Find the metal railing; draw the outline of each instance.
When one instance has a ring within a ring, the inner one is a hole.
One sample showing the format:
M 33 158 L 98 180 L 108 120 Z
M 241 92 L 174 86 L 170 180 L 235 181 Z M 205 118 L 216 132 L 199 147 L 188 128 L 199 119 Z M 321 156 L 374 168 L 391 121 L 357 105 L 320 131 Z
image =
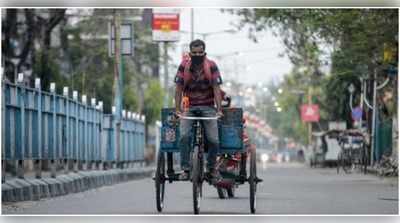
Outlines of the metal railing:
M 74 90 L 72 99 L 68 96 L 68 88 L 64 87 L 63 95 L 56 94 L 54 82 L 50 87 L 50 92 L 40 91 L 40 79 L 36 79 L 34 88 L 27 87 L 20 83 L 15 84 L 2 82 L 2 143 L 3 183 L 5 180 L 6 170 L 17 177 L 24 178 L 26 161 L 32 161 L 36 178 L 40 178 L 42 174 L 43 161 L 47 163 L 52 177 L 56 177 L 57 172 L 61 167 L 65 172 L 92 169 L 106 169 L 118 167 L 122 168 L 138 162 L 143 164 L 144 158 L 145 137 L 144 116 L 123 110 L 123 118 L 119 122 L 113 114 L 103 114 L 103 104 L 100 100 L 96 105 L 96 99 L 92 97 L 91 104 L 87 104 L 87 96 L 82 94 L 82 100 L 78 102 L 78 93 Z M 6 163 L 11 164 L 12 170 L 6 167 Z

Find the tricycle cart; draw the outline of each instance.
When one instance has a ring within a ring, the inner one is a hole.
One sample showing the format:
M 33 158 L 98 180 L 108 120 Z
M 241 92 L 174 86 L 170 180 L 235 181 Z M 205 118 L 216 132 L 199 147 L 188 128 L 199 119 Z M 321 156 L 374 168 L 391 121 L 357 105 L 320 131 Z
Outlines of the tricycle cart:
M 247 177 L 243 178 L 243 175 L 231 175 L 229 179 L 224 176 L 223 181 L 228 180 L 233 183 L 229 184 L 215 185 L 218 191 L 226 190 L 233 196 L 234 187 L 248 182 L 250 187 L 250 207 L 251 213 L 255 213 L 256 207 L 256 195 L 257 183 L 261 181 L 257 176 L 256 171 L 256 154 L 255 150 L 246 151 L 243 141 L 243 121 L 242 123 L 243 112 L 241 108 L 224 108 L 223 111 L 224 116 L 218 120 L 218 127 L 220 144 L 219 161 L 224 157 L 240 154 L 246 154 L 246 157 L 242 157 L 244 161 L 249 157 L 249 174 L 245 173 Z M 161 137 L 161 144 L 157 156 L 157 165 L 156 172 L 154 177 L 156 193 L 156 206 L 158 211 L 161 212 L 164 206 L 165 190 L 165 182 L 171 182 L 180 181 L 179 174 L 175 172 L 174 168 L 173 153 L 180 153 L 180 149 L 178 145 L 179 137 L 179 120 L 177 120 L 173 108 L 164 108 L 161 113 L 162 118 Z M 205 155 L 208 149 L 205 146 L 205 134 L 201 124 L 201 120 L 212 119 L 217 117 L 186 117 L 182 116 L 179 118 L 185 118 L 194 120 L 191 137 L 191 165 L 190 178 L 193 188 L 193 207 L 195 215 L 200 213 L 200 203 L 203 191 L 202 190 L 204 180 L 210 184 L 212 183 L 205 173 Z M 243 163 L 246 165 L 246 162 L 242 162 L 240 168 L 244 168 Z

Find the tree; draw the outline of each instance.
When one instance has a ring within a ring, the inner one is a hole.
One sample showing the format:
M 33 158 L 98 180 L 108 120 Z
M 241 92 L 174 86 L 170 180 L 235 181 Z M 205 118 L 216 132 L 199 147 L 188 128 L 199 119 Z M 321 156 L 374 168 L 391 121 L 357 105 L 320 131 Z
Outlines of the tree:
M 383 50 L 384 44 L 397 49 L 398 17 L 398 10 L 394 9 L 240 9 L 224 10 L 240 16 L 241 20 L 236 26 L 240 28 L 248 27 L 250 38 L 257 40 L 257 33 L 269 29 L 282 38 L 286 48 L 286 52 L 296 68 L 306 68 L 302 76 L 307 76 L 305 85 L 313 87 L 313 92 L 321 92 L 313 97 L 313 101 L 317 101 L 321 106 L 321 112 L 326 114 L 326 120 L 335 120 L 344 119 L 351 124 L 351 120 L 347 88 L 352 82 L 356 87 L 355 94 L 359 94 L 361 86 L 358 79 L 362 76 L 371 78 L 375 70 L 379 72 L 378 78 L 385 78 L 382 70 Z M 326 62 L 330 62 L 331 70 L 329 74 L 323 74 L 320 69 Z M 367 92 L 372 99 L 372 87 L 370 83 Z M 329 56 L 327 61 L 323 59 L 324 54 Z M 332 52 L 326 51 L 328 47 Z
M 52 58 L 50 50 L 51 39 L 54 28 L 60 24 L 65 19 L 65 13 L 66 9 L 8 9 L 4 11 L 6 15 L 1 26 L 3 26 L 2 33 L 4 37 L 2 53 L 4 59 L 5 69 L 5 73 L 9 80 L 14 80 L 14 72 L 19 72 L 25 70 L 30 70 L 34 67 L 33 75 L 42 78 L 42 87 L 44 88 L 48 87 L 50 74 L 53 70 L 50 66 L 49 60 Z M 36 66 L 34 65 L 40 62 L 40 66 Z M 14 65 L 13 60 L 18 62 Z M 35 58 L 39 56 L 39 61 Z M 36 44 L 40 47 L 35 47 Z
M 157 79 L 153 79 L 149 81 L 149 84 L 144 97 L 146 102 L 144 106 L 144 112 L 146 115 L 146 122 L 150 123 L 154 123 L 155 121 L 160 119 L 162 105 L 164 92 L 160 85 L 159 81 Z
M 89 98 L 93 97 L 103 101 L 105 113 L 111 113 L 112 99 L 112 92 L 114 59 L 108 55 L 108 25 L 114 9 L 4 9 L 5 18 L 2 22 L 3 45 L 2 52 L 6 75 L 9 80 L 13 81 L 15 68 L 12 62 L 16 57 L 19 62 L 17 71 L 33 70 L 33 77 L 40 77 L 42 81 L 42 88 L 47 91 L 50 82 L 55 82 L 57 87 L 56 91 L 60 93 L 63 86 L 69 86 L 71 90 L 77 90 L 80 95 L 86 94 Z M 155 114 L 144 106 L 150 99 L 150 104 L 158 103 L 158 97 L 145 98 L 146 91 L 143 87 L 153 81 L 150 77 L 158 77 L 159 56 L 158 47 L 151 39 L 151 27 L 149 22 L 133 21 L 134 28 L 135 56 L 123 58 L 124 68 L 123 93 L 124 99 L 123 104 L 124 108 L 147 116 L 147 112 Z M 123 18 L 141 18 L 143 9 L 117 9 Z

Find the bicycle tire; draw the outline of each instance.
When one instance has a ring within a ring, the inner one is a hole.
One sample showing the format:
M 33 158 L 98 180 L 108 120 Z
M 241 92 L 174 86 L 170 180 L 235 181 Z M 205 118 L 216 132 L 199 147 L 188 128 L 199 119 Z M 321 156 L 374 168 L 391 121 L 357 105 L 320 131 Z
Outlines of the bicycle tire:
M 229 198 L 234 198 L 235 196 L 235 189 L 233 185 L 231 188 L 229 188 L 226 190 Z
M 342 168 L 346 174 L 350 174 L 352 171 L 353 167 L 352 164 L 353 166 L 352 160 L 350 155 L 346 153 L 344 153 L 342 157 Z
M 226 194 L 227 191 L 225 189 L 221 188 L 217 188 L 218 197 L 221 199 L 225 199 L 227 197 Z
M 257 185 L 256 178 L 256 153 L 252 151 L 250 154 L 250 174 L 249 178 L 250 198 L 250 210 L 253 215 L 256 211 L 256 189 Z
M 156 203 L 157 211 L 161 213 L 164 206 L 165 186 L 165 179 L 164 181 L 165 173 L 165 159 L 164 154 L 163 152 L 159 152 L 157 160 L 157 167 L 155 177 L 156 197 Z
M 199 214 L 200 210 L 201 190 L 201 172 L 200 165 L 199 146 L 195 145 L 193 152 L 192 165 L 192 182 L 193 188 L 192 192 L 193 196 L 193 206 L 194 214 Z

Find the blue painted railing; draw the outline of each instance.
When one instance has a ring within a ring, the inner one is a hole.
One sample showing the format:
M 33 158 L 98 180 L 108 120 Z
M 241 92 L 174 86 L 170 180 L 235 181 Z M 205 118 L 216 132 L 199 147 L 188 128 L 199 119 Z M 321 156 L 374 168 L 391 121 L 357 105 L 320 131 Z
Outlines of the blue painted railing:
M 87 105 L 86 96 L 82 95 L 82 101 L 78 102 L 77 91 L 72 98 L 68 97 L 68 89 L 64 87 L 64 95 L 56 95 L 54 84 L 51 92 L 40 91 L 40 86 L 32 88 L 19 84 L 8 83 L 2 82 L 2 89 L 2 160 L 71 160 L 79 162 L 132 162 L 144 160 L 145 138 L 144 117 L 133 113 L 124 111 L 122 120 L 118 122 L 113 115 L 102 113 L 102 102 L 96 104 L 96 100 L 92 98 L 91 104 Z M 120 128 L 119 135 L 115 130 Z M 117 143 L 119 140 L 119 152 Z

